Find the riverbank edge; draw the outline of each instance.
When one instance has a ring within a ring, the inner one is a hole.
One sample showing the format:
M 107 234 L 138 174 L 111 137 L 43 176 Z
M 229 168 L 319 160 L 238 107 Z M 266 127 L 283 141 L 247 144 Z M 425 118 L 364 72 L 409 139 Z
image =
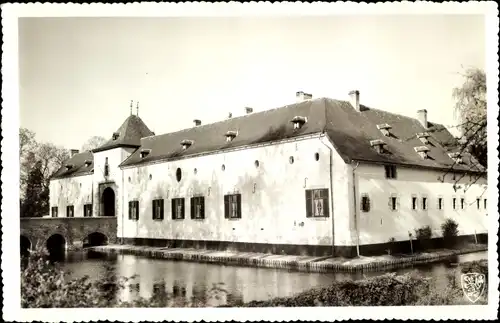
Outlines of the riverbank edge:
M 285 256 L 270 254 L 227 252 L 191 249 L 147 247 L 128 245 L 106 245 L 88 248 L 90 250 L 97 252 L 111 254 L 126 254 L 158 259 L 227 265 L 283 269 L 310 272 L 348 272 L 388 270 L 421 264 L 437 262 L 459 255 L 476 252 L 487 251 L 487 245 L 473 245 L 458 249 L 447 249 L 435 250 L 412 255 L 391 256 L 387 255 L 370 257 L 363 257 L 350 259 L 333 257 L 315 257 Z

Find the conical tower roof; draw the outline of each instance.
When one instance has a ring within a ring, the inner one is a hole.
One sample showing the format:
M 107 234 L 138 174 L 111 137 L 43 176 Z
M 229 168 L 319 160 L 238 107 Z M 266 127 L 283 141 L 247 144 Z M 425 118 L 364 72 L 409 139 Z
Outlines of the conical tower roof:
M 122 147 L 139 147 L 140 145 L 141 138 L 154 135 L 154 134 L 146 125 L 141 118 L 136 115 L 130 115 L 111 137 L 106 143 L 97 148 L 92 151 L 94 152 L 98 152 L 115 148 Z

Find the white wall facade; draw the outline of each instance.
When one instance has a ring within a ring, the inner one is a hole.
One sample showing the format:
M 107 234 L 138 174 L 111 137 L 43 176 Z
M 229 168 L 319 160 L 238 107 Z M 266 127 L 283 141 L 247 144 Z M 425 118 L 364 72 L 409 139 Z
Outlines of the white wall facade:
M 77 176 L 58 179 L 54 179 L 50 181 L 49 195 L 50 207 L 49 212 L 52 217 L 52 207 L 58 207 L 58 217 L 66 217 L 66 207 L 70 205 L 74 205 L 74 217 L 84 217 L 84 205 L 93 203 L 92 193 L 93 179 L 93 175 L 80 175 L 82 176 Z
M 476 180 L 468 175 L 464 177 L 457 173 L 455 181 L 451 173 L 445 176 L 445 182 L 440 182 L 446 171 L 440 171 L 403 167 L 397 167 L 397 177 L 393 179 L 386 179 L 384 166 L 361 163 L 355 171 L 356 176 L 357 208 L 360 245 L 380 243 L 386 243 L 393 237 L 396 241 L 409 240 L 408 231 L 415 237 L 415 230 L 425 226 L 429 225 L 433 232 L 433 237 L 442 237 L 441 225 L 448 218 L 452 219 L 458 223 L 459 235 L 467 235 L 487 233 L 486 221 L 487 211 L 484 207 L 484 200 L 487 196 L 486 188 L 487 182 L 484 177 L 471 184 Z M 361 198 L 365 193 L 368 197 L 370 202 L 370 212 L 362 212 L 361 207 Z M 390 196 L 397 196 L 398 208 L 395 212 L 391 210 Z M 413 211 L 412 202 L 413 195 L 417 198 L 417 208 Z M 427 197 L 427 209 L 423 210 L 422 203 L 422 197 Z M 443 198 L 443 209 L 438 209 L 438 198 Z M 453 184 L 460 180 L 457 184 L 462 187 L 455 192 Z M 456 209 L 453 210 L 452 199 L 456 197 Z M 465 208 L 461 208 L 461 198 L 465 198 Z M 477 209 L 476 198 L 480 198 L 480 207 Z
M 330 183 L 330 150 L 328 142 L 317 135 L 281 143 L 212 154 L 196 157 L 135 167 L 124 168 L 124 208 L 123 217 L 118 219 L 118 237 L 131 238 L 171 239 L 255 243 L 333 246 L 334 240 L 333 218 L 346 217 L 348 213 L 344 200 L 346 188 L 345 175 L 336 172 L 345 173 L 345 167 L 343 163 L 337 168 L 333 157 L 334 179 L 340 178 L 344 182 L 334 182 L 333 188 L 335 200 L 329 202 L 329 218 L 306 218 L 305 190 L 318 188 L 331 190 Z M 242 201 L 242 219 L 225 219 L 224 214 L 224 194 L 240 193 Z M 205 196 L 205 220 L 196 220 L 190 218 L 190 198 L 197 195 Z M 185 220 L 173 220 L 171 213 L 171 199 L 185 197 Z M 152 219 L 152 203 L 153 199 L 164 199 L 164 217 L 162 221 Z M 139 200 L 139 220 L 128 220 L 128 201 Z M 179 183 L 175 177 L 177 168 L 182 169 L 182 178 Z M 345 232 L 340 226 L 334 232 Z M 294 159 L 293 165 L 289 160 L 292 155 Z M 315 153 L 319 153 L 319 161 L 315 157 Z M 254 166 L 257 159 L 259 166 Z

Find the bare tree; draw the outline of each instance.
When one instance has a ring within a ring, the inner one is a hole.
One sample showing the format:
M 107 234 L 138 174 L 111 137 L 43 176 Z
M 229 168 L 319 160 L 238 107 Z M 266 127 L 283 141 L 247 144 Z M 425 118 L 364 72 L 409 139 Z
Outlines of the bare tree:
M 102 145 L 107 141 L 104 137 L 98 136 L 94 136 L 90 138 L 84 143 L 84 144 L 81 149 L 81 151 L 88 151 L 96 148 Z
M 468 68 L 463 75 L 465 81 L 461 86 L 453 89 L 453 97 L 456 101 L 455 107 L 455 111 L 460 119 L 460 124 L 459 129 L 462 134 L 462 139 L 460 143 L 462 150 L 470 153 L 482 166 L 487 167 L 487 120 L 486 75 L 483 70 L 476 68 Z

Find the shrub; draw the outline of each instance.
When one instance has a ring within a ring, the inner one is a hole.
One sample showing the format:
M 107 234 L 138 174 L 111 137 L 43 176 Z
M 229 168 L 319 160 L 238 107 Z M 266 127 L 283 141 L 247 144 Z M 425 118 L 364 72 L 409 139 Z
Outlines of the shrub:
M 430 248 L 431 244 L 430 240 L 432 237 L 432 231 L 430 226 L 425 226 L 415 230 L 415 236 L 418 241 L 418 249 L 422 250 Z
M 441 225 L 442 233 L 445 244 L 451 247 L 455 245 L 456 243 L 456 238 L 458 235 L 458 225 L 454 220 L 450 219 L 446 219 L 446 221 Z

